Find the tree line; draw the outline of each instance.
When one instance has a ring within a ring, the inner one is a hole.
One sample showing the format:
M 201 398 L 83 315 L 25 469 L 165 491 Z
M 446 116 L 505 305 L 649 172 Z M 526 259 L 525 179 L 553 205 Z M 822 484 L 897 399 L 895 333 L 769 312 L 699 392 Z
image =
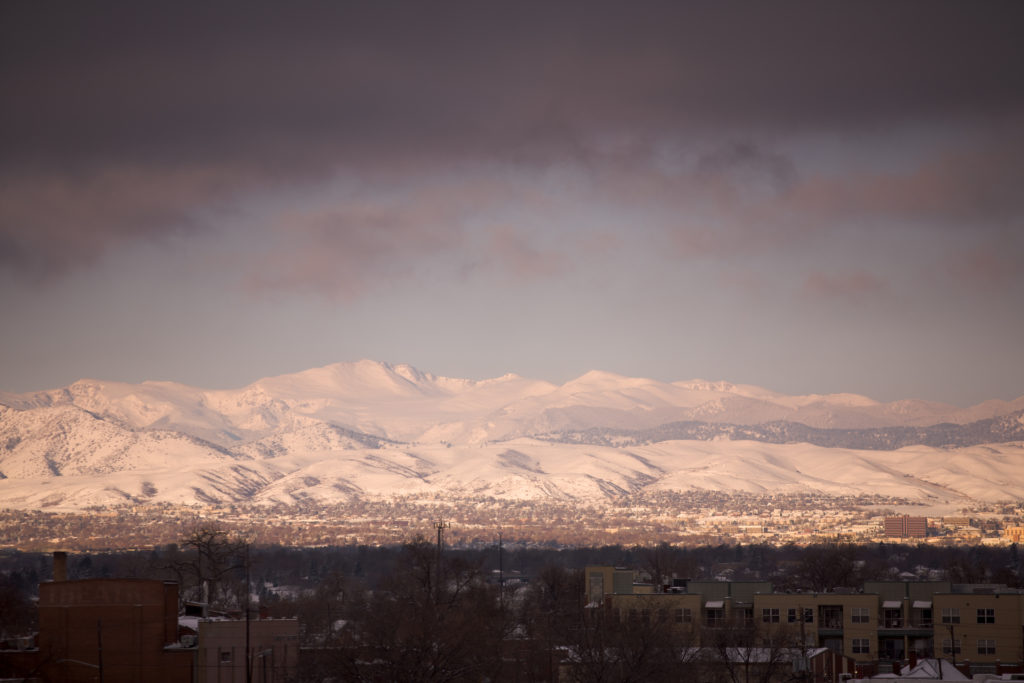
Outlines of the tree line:
M 747 680 L 755 668 L 743 665 L 736 648 L 764 641 L 751 624 L 727 624 L 707 634 L 684 636 L 656 616 L 630 620 L 586 605 L 582 568 L 589 564 L 634 567 L 655 585 L 675 578 L 771 581 L 777 590 L 827 591 L 837 587 L 856 587 L 867 580 L 898 579 L 900 572 L 936 573 L 954 583 L 991 582 L 1022 586 L 1017 546 L 955 548 L 920 545 L 715 546 L 684 548 L 669 545 L 584 548 L 557 550 L 519 548 L 445 549 L 420 537 L 400 546 L 300 548 L 255 546 L 214 526 L 201 526 L 176 543 L 138 552 L 71 555 L 68 564 L 69 579 L 108 577 L 176 580 L 182 601 L 206 602 L 212 611 L 237 616 L 250 604 L 258 604 L 268 616 L 298 618 L 303 636 L 301 681 L 346 680 L 460 681 L 479 680 L 552 680 L 561 666 L 561 676 L 590 681 L 677 680 L 682 670 L 694 672 L 693 680 Z M 52 578 L 52 558 L 43 554 L 8 552 L 0 556 L 0 640 L 25 634 L 35 628 L 33 598 L 39 582 Z M 795 634 L 775 633 L 767 653 L 779 653 L 799 641 Z M 756 667 L 757 676 L 793 673 L 781 661 Z M 719 652 L 712 671 L 707 652 Z

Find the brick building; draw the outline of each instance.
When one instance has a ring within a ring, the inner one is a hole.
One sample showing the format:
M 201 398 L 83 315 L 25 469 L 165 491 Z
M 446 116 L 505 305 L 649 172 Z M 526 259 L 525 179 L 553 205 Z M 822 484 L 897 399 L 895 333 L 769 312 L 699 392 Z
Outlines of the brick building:
M 907 515 L 886 518 L 884 522 L 884 532 L 887 537 L 894 538 L 923 538 L 927 536 L 927 518 L 923 517 L 914 517 Z
M 139 681 L 152 681 L 156 683 L 189 683 L 193 676 L 193 651 L 182 648 L 178 642 L 178 587 L 176 583 L 153 580 L 121 579 L 88 579 L 73 581 L 60 580 L 40 584 L 39 613 L 39 630 L 34 649 L 0 653 L 0 675 L 35 678 L 73 683 L 101 680 L 105 683 L 133 683 Z

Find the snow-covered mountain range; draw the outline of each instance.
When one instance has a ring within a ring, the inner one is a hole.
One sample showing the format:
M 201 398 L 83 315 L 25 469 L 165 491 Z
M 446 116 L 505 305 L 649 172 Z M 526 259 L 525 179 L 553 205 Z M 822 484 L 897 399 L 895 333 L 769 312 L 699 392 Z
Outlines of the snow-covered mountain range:
M 562 385 L 510 375 L 482 381 L 441 377 L 407 366 L 363 360 L 264 379 L 237 390 L 207 390 L 166 382 L 123 383 L 82 380 L 60 390 L 0 395 L 0 507 L 81 507 L 130 501 L 186 503 L 251 502 L 333 502 L 354 497 L 424 492 L 517 498 L 600 499 L 645 489 L 683 490 L 701 488 L 729 491 L 870 493 L 943 500 L 966 498 L 1024 499 L 1024 396 L 1010 402 L 993 400 L 965 409 L 926 401 L 879 402 L 853 394 L 789 396 L 752 386 L 696 380 L 670 383 L 593 371 Z

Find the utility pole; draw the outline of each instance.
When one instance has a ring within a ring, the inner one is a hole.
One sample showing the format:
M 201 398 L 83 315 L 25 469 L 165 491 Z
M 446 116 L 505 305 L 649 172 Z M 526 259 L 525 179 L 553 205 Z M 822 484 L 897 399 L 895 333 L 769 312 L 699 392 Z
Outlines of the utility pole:
M 498 548 L 499 560 L 499 592 L 500 606 L 503 613 L 504 610 L 504 591 L 503 568 L 503 536 L 501 531 L 499 531 L 499 544 Z
M 800 680 L 807 680 L 810 676 L 810 661 L 807 655 L 807 646 L 806 627 L 805 608 L 801 605 L 797 607 L 800 627 L 800 647 L 801 667 L 802 665 Z
M 245 605 L 245 636 L 246 670 L 246 683 L 252 683 L 252 659 L 250 647 L 250 611 L 251 607 L 250 602 L 251 591 L 250 580 L 250 570 L 249 541 L 245 542 L 245 586 L 246 594 L 244 603 Z
M 450 528 L 450 523 L 442 520 L 434 523 L 434 526 L 437 532 L 437 557 L 436 580 L 436 598 L 438 602 L 440 601 L 442 585 L 442 563 L 443 541 L 443 533 L 445 528 Z
M 952 663 L 955 670 L 956 668 L 956 645 L 954 625 L 951 622 L 948 626 L 950 634 L 950 649 L 952 657 Z M 940 662 L 940 679 L 944 678 L 941 671 L 941 659 Z
M 97 649 L 99 682 L 103 683 L 104 679 L 103 654 L 102 641 L 102 621 L 97 619 Z

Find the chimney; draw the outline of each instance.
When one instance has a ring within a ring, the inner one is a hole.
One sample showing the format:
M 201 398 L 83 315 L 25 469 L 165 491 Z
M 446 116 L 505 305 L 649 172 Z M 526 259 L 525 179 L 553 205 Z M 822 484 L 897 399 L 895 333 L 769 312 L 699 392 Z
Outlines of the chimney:
M 917 650 L 911 650 L 909 654 L 909 660 L 908 665 L 911 670 L 915 668 L 918 664 L 917 657 Z
M 63 551 L 55 551 L 53 554 L 53 580 L 56 582 L 62 582 L 67 581 L 67 553 Z

